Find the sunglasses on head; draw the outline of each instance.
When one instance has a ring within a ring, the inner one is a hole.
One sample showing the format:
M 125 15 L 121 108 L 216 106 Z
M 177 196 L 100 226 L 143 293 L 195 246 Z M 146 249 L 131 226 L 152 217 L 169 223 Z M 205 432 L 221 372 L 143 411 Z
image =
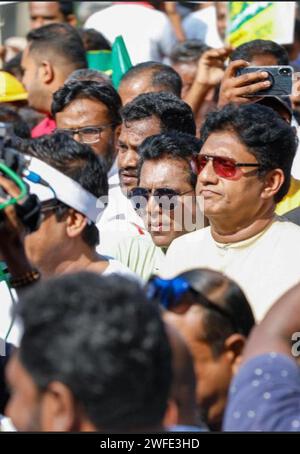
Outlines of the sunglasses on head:
M 183 192 L 179 192 L 170 188 L 158 188 L 153 191 L 146 188 L 140 187 L 135 187 L 129 192 L 129 197 L 135 210 L 141 210 L 145 209 L 150 197 L 154 197 L 155 202 L 159 205 L 160 208 L 166 208 L 173 211 L 178 204 L 178 197 L 191 192 L 191 190 Z
M 194 304 L 198 304 L 207 309 L 216 312 L 229 320 L 236 333 L 239 332 L 238 325 L 233 316 L 228 310 L 213 302 L 200 292 L 193 287 L 188 280 L 183 277 L 176 277 L 172 279 L 163 279 L 157 276 L 152 276 L 149 280 L 146 286 L 146 294 L 148 299 L 152 301 L 154 300 L 159 302 L 166 310 L 171 311 L 182 304 L 182 297 L 189 292 L 194 295 L 195 299 Z
M 233 159 L 225 157 L 219 156 L 212 156 L 200 153 L 197 157 L 193 159 L 193 163 L 196 171 L 198 175 L 201 173 L 209 161 L 212 161 L 214 170 L 216 174 L 220 177 L 228 179 L 235 179 L 239 178 L 244 175 L 245 175 L 240 168 L 245 167 L 254 167 L 259 168 L 261 164 L 257 163 L 245 163 L 237 162 Z M 258 169 L 254 171 L 257 172 Z

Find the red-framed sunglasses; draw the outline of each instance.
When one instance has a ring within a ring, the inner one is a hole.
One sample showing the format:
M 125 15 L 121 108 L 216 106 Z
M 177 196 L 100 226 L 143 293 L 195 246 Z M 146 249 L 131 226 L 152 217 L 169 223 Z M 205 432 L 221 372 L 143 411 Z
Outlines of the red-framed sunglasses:
M 237 162 L 233 159 L 225 157 L 219 156 L 213 156 L 200 153 L 198 156 L 193 159 L 193 164 L 195 165 L 195 169 L 198 175 L 202 172 L 209 160 L 212 160 L 214 170 L 217 175 L 223 178 L 230 179 L 234 179 L 239 178 L 244 174 L 241 169 L 241 167 L 254 167 L 259 168 L 261 164 L 257 163 L 243 163 Z

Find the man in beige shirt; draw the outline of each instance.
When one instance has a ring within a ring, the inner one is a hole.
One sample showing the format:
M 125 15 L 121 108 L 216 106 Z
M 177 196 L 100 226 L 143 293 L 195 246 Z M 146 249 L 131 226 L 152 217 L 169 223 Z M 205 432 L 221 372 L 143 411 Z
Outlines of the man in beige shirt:
M 300 281 L 300 228 L 281 218 L 275 217 L 274 211 L 276 205 L 287 193 L 290 182 L 290 172 L 297 144 L 293 129 L 273 111 L 265 106 L 255 105 L 234 106 L 228 105 L 218 112 L 211 113 L 203 126 L 201 133 L 204 144 L 195 165 L 198 175 L 196 194 L 203 199 L 204 211 L 210 223 L 210 227 L 183 236 L 175 240 L 168 250 L 165 264 L 161 272 L 164 277 L 169 277 L 185 270 L 197 267 L 206 267 L 223 272 L 239 284 L 248 298 L 257 319 L 261 319 L 269 308 L 286 290 Z

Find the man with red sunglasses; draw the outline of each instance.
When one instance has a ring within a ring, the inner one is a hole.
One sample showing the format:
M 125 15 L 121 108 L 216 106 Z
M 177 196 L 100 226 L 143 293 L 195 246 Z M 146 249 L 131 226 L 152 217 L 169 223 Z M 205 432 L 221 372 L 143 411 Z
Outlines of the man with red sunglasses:
M 169 248 L 162 274 L 167 277 L 172 277 L 179 272 L 196 267 L 205 267 L 221 271 L 237 282 L 244 291 L 257 318 L 261 318 L 278 297 L 300 280 L 299 258 L 300 254 L 300 229 L 286 220 L 275 215 L 276 204 L 283 198 L 289 189 L 291 168 L 297 145 L 293 128 L 268 107 L 256 104 L 240 106 L 228 105 L 222 109 L 209 115 L 201 130 L 201 137 L 204 142 L 200 154 L 194 162 L 198 175 L 196 194 L 203 198 L 204 212 L 211 226 L 183 236 L 175 240 Z

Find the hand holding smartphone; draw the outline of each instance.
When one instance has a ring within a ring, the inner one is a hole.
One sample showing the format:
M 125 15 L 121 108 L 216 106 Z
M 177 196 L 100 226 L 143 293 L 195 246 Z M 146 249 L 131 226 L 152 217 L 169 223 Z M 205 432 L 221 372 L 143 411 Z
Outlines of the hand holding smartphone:
M 253 93 L 250 93 L 244 96 L 250 97 L 257 96 L 262 97 L 273 96 L 288 96 L 292 94 L 293 76 L 294 72 L 292 67 L 287 65 L 280 65 L 276 66 L 250 66 L 237 69 L 236 76 L 246 75 L 247 74 L 259 72 L 265 72 L 269 74 L 267 79 L 270 83 L 270 87 Z

